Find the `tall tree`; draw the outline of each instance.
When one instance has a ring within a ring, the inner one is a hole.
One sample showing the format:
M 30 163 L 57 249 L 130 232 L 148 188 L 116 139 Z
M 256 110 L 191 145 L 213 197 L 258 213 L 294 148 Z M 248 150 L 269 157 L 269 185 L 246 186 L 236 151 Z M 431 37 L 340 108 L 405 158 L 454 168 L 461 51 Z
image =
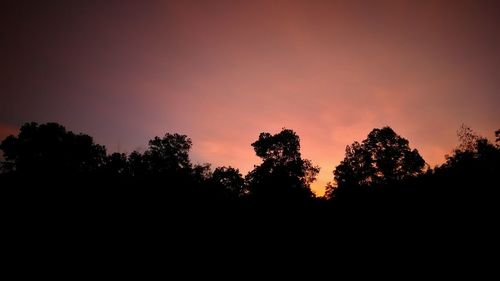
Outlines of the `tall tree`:
M 358 185 L 356 186 L 383 184 L 406 179 L 421 174 L 426 163 L 416 149 L 410 149 L 408 140 L 396 134 L 390 127 L 384 127 L 380 129 L 375 129 L 370 132 L 367 138 L 361 143 L 355 142 L 346 148 L 346 154 L 344 160 L 335 168 L 334 175 L 334 179 L 339 187 L 349 186 Z
M 310 185 L 315 179 L 319 171 L 319 167 L 315 166 L 308 160 L 302 159 L 300 151 L 300 140 L 297 134 L 293 130 L 287 129 L 283 129 L 280 133 L 273 135 L 266 133 L 261 133 L 258 140 L 252 144 L 257 156 L 261 157 L 263 162 L 248 174 L 246 178 L 248 182 L 250 194 L 258 198 L 277 199 L 300 199 L 309 198 L 313 196 Z

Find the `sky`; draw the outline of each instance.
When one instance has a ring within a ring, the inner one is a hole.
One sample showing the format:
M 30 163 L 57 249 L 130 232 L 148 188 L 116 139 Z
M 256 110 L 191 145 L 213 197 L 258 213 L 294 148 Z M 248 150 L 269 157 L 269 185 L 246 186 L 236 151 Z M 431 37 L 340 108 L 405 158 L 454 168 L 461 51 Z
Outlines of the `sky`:
M 186 134 L 194 141 L 191 156 L 193 162 L 237 167 L 244 174 L 260 163 L 251 146 L 261 132 L 278 133 L 283 127 L 295 130 L 301 139 L 302 155 L 321 167 L 318 181 L 311 187 L 318 195 L 322 194 L 335 166 L 343 159 L 346 145 L 363 140 L 372 129 L 388 125 L 411 143 L 431 166 L 440 164 L 457 144 L 456 131 L 463 122 L 483 136 L 493 138 L 493 131 L 500 128 L 500 8 L 499 1 L 376 1 L 255 0 L 249 1 L 128 1 L 83 0 L 67 1 L 20 1 L 3 1 L 0 5 L 0 139 L 15 133 L 24 122 L 59 122 L 71 131 L 88 133 L 111 152 L 144 151 L 148 140 L 168 132 Z

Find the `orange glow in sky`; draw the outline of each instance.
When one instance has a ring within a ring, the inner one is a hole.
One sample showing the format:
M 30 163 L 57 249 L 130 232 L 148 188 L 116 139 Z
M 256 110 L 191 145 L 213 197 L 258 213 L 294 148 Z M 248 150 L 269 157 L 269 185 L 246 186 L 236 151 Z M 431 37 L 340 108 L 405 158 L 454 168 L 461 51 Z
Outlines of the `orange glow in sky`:
M 58 121 L 72 131 L 87 132 L 111 151 L 130 152 L 135 149 L 144 150 L 149 138 L 169 132 L 185 133 L 193 139 L 192 162 L 235 166 L 245 174 L 260 162 L 250 145 L 261 132 L 277 133 L 284 127 L 295 130 L 301 138 L 303 156 L 322 168 L 319 179 L 313 186 L 317 194 L 322 194 L 326 182 L 331 181 L 333 168 L 343 159 L 345 146 L 364 139 L 373 128 L 388 125 L 410 141 L 410 146 L 417 149 L 431 166 L 442 163 L 456 144 L 455 131 L 463 122 L 486 137 L 492 137 L 494 130 L 500 128 L 500 70 L 499 4 L 487 1 L 256 1 L 99 1 L 43 1 L 27 4 L 12 3 L 0 12 L 0 30 L 6 40 L 0 47 L 1 74 L 0 79 L 0 138 L 27 121 Z

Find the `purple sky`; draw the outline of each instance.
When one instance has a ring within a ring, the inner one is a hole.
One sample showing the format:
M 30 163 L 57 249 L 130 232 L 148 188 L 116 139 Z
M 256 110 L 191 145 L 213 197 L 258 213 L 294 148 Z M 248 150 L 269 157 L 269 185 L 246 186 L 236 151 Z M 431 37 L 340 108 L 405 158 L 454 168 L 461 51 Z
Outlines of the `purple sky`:
M 332 170 L 343 158 L 345 146 L 356 140 L 361 141 L 375 127 L 390 125 L 397 133 L 410 140 L 410 146 L 418 149 L 430 165 L 440 164 L 456 144 L 455 132 L 463 122 L 484 136 L 492 138 L 494 129 L 500 129 L 500 6 L 497 1 L 159 1 L 76 1 L 3 1 L 0 10 L 0 139 L 13 132 L 26 121 L 59 122 L 71 130 L 90 134 L 110 151 L 130 152 L 135 149 L 144 149 L 149 138 L 169 132 L 187 133 L 193 140 L 192 161 L 235 166 L 245 173 L 259 162 L 250 145 L 262 131 L 277 133 L 283 127 L 294 129 L 301 137 L 303 155 L 322 167 L 319 180 L 312 188 L 321 195 L 325 184 L 332 179 Z

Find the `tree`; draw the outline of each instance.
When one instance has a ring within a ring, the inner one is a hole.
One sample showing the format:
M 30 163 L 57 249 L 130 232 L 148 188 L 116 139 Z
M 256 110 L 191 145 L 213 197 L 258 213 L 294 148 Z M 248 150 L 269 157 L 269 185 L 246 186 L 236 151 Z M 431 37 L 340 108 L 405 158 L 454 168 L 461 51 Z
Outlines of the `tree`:
M 154 174 L 170 174 L 170 175 L 182 172 L 187 172 L 191 170 L 192 166 L 189 157 L 189 151 L 192 145 L 192 140 L 185 135 L 173 134 L 168 133 L 162 138 L 156 137 L 149 141 L 149 145 L 143 157 L 148 166 L 148 171 Z
M 484 139 L 475 132 L 469 127 L 464 124 L 462 124 L 460 128 L 457 131 L 457 135 L 460 142 L 460 143 L 457 149 L 463 152 L 468 151 L 472 152 L 476 150 L 478 141 Z
M 213 185 L 217 188 L 225 191 L 234 197 L 239 197 L 245 194 L 244 180 L 239 170 L 231 167 L 217 167 L 214 171 L 211 178 Z
M 9 136 L 0 144 L 0 148 L 3 152 L 5 160 L 2 166 L 6 171 L 21 174 L 55 175 L 53 174 L 71 175 L 95 172 L 104 165 L 106 154 L 105 147 L 94 143 L 92 137 L 84 134 L 75 134 L 56 123 L 39 124 L 35 123 L 26 123 L 21 128 L 18 136 Z
M 294 131 L 287 129 L 283 129 L 280 133 L 273 135 L 266 133 L 261 133 L 258 140 L 252 144 L 257 156 L 261 157 L 263 161 L 261 165 L 257 166 L 246 176 L 249 186 L 250 195 L 258 198 L 277 199 L 299 199 L 310 198 L 314 195 L 310 189 L 310 184 L 315 180 L 316 176 L 319 172 L 319 167 L 315 166 L 308 160 L 302 159 L 300 151 L 300 139 Z
M 500 147 L 491 143 L 485 138 L 481 137 L 475 133 L 470 128 L 466 128 L 465 139 L 463 133 L 464 125 L 457 133 L 460 143 L 450 156 L 446 155 L 446 162 L 435 169 L 435 179 L 440 181 L 432 186 L 441 186 L 441 191 L 437 194 L 444 198 L 453 198 L 452 202 L 456 202 L 469 209 L 484 209 L 496 210 L 498 205 L 497 201 L 498 195 L 498 186 L 500 171 Z
M 425 162 L 416 149 L 410 149 L 408 141 L 394 132 L 390 127 L 384 127 L 380 129 L 375 129 L 370 132 L 367 138 L 361 143 L 355 142 L 351 145 L 346 147 L 346 154 L 344 160 L 334 169 L 334 178 L 338 187 L 353 186 L 365 186 L 383 184 L 407 179 L 423 173 Z
M 496 142 L 500 142 L 500 130 L 497 130 L 496 132 L 495 130 Z
M 212 175 L 211 166 L 208 162 L 203 164 L 196 164 L 192 169 L 192 178 L 196 184 L 200 185 L 205 183 L 211 179 Z
M 128 157 L 128 163 L 130 171 L 130 175 L 134 177 L 140 177 L 146 175 L 148 172 L 148 165 L 144 157 L 141 153 L 137 151 L 133 151 Z
M 462 125 L 457 131 L 457 135 L 460 143 L 454 150 L 451 156 L 446 156 L 446 162 L 440 168 L 448 168 L 468 170 L 472 170 L 480 167 L 480 163 L 486 168 L 499 167 L 499 151 L 498 146 L 496 147 L 487 139 L 479 135 L 470 128 L 464 125 Z M 500 130 L 495 132 L 496 134 L 500 133 Z
M 114 176 L 124 176 L 129 174 L 129 165 L 126 154 L 122 153 L 116 153 L 116 152 L 106 157 L 104 170 L 107 175 Z
M 325 193 L 324 197 L 327 199 L 333 199 L 334 195 L 335 197 L 335 192 L 337 188 L 332 182 L 328 182 L 325 187 Z

